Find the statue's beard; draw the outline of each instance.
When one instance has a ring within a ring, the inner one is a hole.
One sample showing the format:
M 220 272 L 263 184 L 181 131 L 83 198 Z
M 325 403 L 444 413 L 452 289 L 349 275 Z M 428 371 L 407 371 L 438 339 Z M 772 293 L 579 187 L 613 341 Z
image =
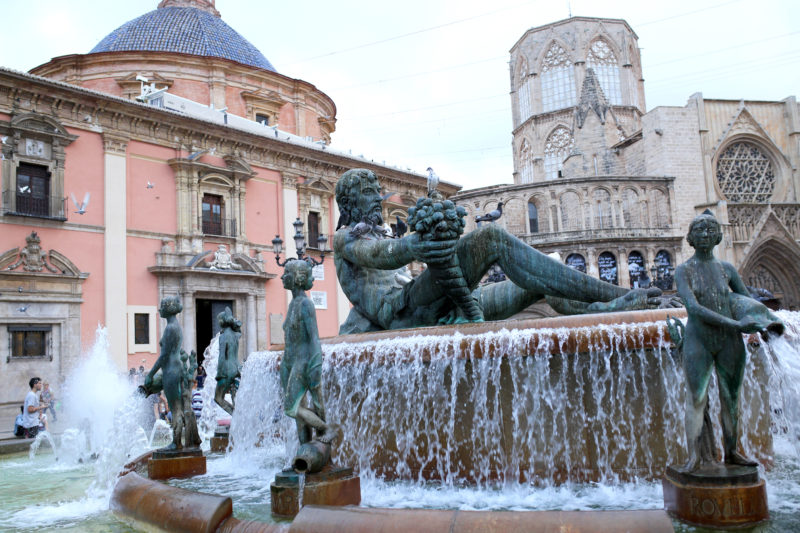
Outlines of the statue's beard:
M 364 220 L 373 226 L 383 226 L 383 221 L 381 213 L 377 212 L 374 212 L 367 215 Z

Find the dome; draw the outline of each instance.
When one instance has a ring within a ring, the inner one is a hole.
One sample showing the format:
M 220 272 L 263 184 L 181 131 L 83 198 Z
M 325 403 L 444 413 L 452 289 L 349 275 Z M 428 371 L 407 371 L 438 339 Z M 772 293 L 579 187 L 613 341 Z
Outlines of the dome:
M 201 2 L 172 2 L 168 0 L 161 3 L 158 8 L 124 24 L 105 37 L 89 53 L 128 51 L 174 52 L 202 56 L 224 58 L 243 64 L 276 72 L 274 68 L 259 50 L 224 22 L 213 8 L 213 1 L 210 9 L 203 8 Z

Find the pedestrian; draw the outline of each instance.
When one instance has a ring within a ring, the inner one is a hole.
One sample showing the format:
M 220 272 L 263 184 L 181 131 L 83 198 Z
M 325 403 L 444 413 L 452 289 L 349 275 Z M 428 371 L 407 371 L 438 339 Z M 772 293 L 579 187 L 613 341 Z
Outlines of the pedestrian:
M 14 433 L 15 437 L 22 438 L 24 435 L 24 429 L 23 425 L 24 419 L 23 412 L 24 414 L 24 409 L 22 405 L 20 405 L 20 414 L 16 415 L 14 427 Z
M 167 402 L 162 391 L 158 397 L 158 406 L 159 418 L 162 420 L 171 422 L 171 414 L 169 410 Z
M 51 412 L 53 421 L 56 422 L 57 420 L 55 409 L 55 397 L 50 387 L 48 382 L 43 382 L 43 388 L 40 395 L 40 403 L 46 405 L 43 414 L 47 414 L 48 410 Z
M 24 430 L 24 438 L 34 438 L 38 434 L 42 420 L 42 411 L 48 406 L 44 405 L 40 405 L 38 394 L 42 388 L 42 380 L 38 377 L 32 377 L 29 381 L 30 390 L 27 394 L 24 401 L 22 426 Z M 44 418 L 44 429 L 47 430 L 46 419 L 46 415 Z
M 198 375 L 198 377 L 193 384 L 193 391 L 191 399 L 191 406 L 197 420 L 199 421 L 202 413 L 203 404 L 202 393 L 202 383 Z

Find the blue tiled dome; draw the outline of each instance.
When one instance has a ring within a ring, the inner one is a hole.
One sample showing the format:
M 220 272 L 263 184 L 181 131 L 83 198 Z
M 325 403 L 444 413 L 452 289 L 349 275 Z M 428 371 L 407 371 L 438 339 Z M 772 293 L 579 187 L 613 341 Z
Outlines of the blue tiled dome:
M 89 53 L 124 51 L 162 51 L 223 58 L 275 72 L 274 68 L 261 52 L 218 17 L 206 11 L 191 7 L 168 7 L 164 6 L 145 14 L 124 24 L 105 37 Z

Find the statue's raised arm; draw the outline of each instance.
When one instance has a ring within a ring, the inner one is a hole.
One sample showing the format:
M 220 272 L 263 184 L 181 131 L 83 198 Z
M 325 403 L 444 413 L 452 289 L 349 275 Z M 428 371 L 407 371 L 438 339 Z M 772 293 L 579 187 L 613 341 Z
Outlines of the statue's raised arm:
M 569 312 L 602 312 L 658 307 L 661 303 L 659 289 L 625 289 L 588 276 L 540 253 L 495 224 L 488 224 L 462 236 L 464 210 L 447 200 L 425 198 L 409 211 L 409 228 L 415 232 L 400 239 L 387 239 L 383 227 L 382 204 L 377 177 L 369 169 L 353 169 L 343 174 L 336 185 L 336 198 L 340 211 L 339 227 L 334 240 L 334 257 L 338 279 L 353 308 L 339 333 L 348 333 L 435 325 L 445 323 L 505 319 L 544 297 L 570 303 L 562 307 Z M 479 287 L 479 282 L 493 264 L 498 264 L 506 274 L 508 281 Z M 403 267 L 413 260 L 422 261 L 429 267 L 409 283 Z

